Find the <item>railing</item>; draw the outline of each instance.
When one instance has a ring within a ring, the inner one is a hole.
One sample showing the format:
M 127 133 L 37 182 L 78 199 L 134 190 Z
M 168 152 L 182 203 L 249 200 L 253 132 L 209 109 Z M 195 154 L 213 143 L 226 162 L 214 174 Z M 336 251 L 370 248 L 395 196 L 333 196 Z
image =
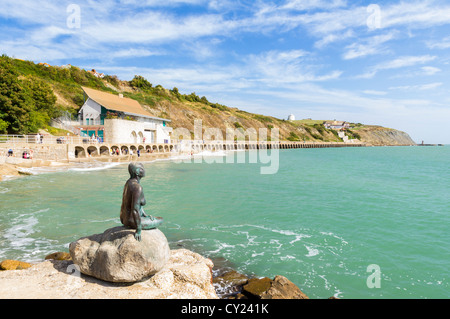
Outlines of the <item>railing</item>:
M 102 119 L 98 120 L 100 119 L 90 120 L 85 119 L 83 120 L 78 120 L 78 125 L 83 126 L 95 126 L 104 125 L 104 120 Z
M 100 143 L 105 142 L 101 140 L 96 140 L 88 137 L 76 136 L 64 136 L 32 135 L 0 135 L 0 143 L 17 144 L 24 144 L 22 143 L 31 144 L 47 144 L 45 145 L 54 144 L 79 144 Z
M 135 141 L 123 140 L 124 141 L 117 140 L 113 141 L 109 139 L 101 139 L 103 138 L 93 139 L 92 137 L 74 136 L 55 136 L 43 135 L 39 136 L 35 135 L 0 135 L 0 144 L 34 144 L 38 145 L 73 144 L 81 145 L 82 144 L 169 144 L 174 143 L 159 143 L 148 141 L 144 142 L 139 140 Z

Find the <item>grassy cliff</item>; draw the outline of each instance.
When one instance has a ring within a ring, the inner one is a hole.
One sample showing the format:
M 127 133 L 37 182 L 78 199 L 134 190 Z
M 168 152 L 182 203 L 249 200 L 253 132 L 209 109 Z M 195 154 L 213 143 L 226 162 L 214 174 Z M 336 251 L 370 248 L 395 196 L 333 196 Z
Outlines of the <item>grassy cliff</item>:
M 107 75 L 102 79 L 95 76 L 90 72 L 74 66 L 52 66 L 1 56 L 0 61 L 0 82 L 11 82 L 0 87 L 0 132 L 13 134 L 24 133 L 32 133 L 40 129 L 53 130 L 49 125 L 50 119 L 65 114 L 71 114 L 74 118 L 84 102 L 83 93 L 81 86 L 85 86 L 115 94 L 121 93 L 125 96 L 137 100 L 148 111 L 155 116 L 170 119 L 172 128 L 187 128 L 193 135 L 194 120 L 202 120 L 203 128 L 211 127 L 221 129 L 225 138 L 226 129 L 266 128 L 270 130 L 278 127 L 281 140 L 338 142 L 342 141 L 334 130 L 325 129 L 321 121 L 288 121 L 268 116 L 251 113 L 210 101 L 205 96 L 199 97 L 196 93 L 183 94 L 176 88 L 168 89 L 158 85 L 154 85 L 141 76 L 136 76 L 132 81 L 122 81 L 115 76 Z M 32 107 L 33 95 L 28 87 L 35 87 L 37 91 L 45 91 L 47 95 L 43 97 L 36 94 L 40 99 L 49 100 L 44 108 Z M 356 129 L 363 134 L 355 133 L 350 137 L 359 138 L 363 142 L 376 139 L 371 137 L 371 127 L 364 126 Z M 18 124 L 20 120 L 30 122 L 36 115 L 43 118 L 32 126 Z M 396 141 L 390 140 L 386 145 L 397 145 Z M 21 99 L 17 99 L 17 94 L 26 96 Z M 414 144 L 404 139 L 404 144 Z M 15 113 L 22 114 L 21 118 L 17 117 Z M 384 128 L 376 128 L 377 133 Z

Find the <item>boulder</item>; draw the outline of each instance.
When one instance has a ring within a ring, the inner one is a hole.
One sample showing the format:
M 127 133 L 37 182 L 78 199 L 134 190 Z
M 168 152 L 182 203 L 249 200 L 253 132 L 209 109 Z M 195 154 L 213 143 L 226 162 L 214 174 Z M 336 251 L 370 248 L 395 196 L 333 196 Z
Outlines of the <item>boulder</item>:
M 276 276 L 273 280 L 267 277 L 259 279 L 257 278 L 250 279 L 247 284 L 243 286 L 243 294 L 250 299 L 309 299 L 299 288 L 285 277 L 281 276 Z
M 295 284 L 290 281 L 285 277 L 281 276 L 276 276 L 273 281 L 271 286 L 266 292 L 262 294 L 262 299 L 309 299 Z
M 18 270 L 30 268 L 32 265 L 28 263 L 20 261 L 14 260 L 5 260 L 0 263 L 0 270 Z
M 269 290 L 272 284 L 272 280 L 267 277 L 263 277 L 265 278 L 253 278 L 249 280 L 247 284 L 243 286 L 243 294 L 249 297 L 250 298 L 254 298 L 261 299 L 263 294 L 268 290 Z
M 69 248 L 72 259 L 75 265 L 79 267 L 81 273 L 109 282 L 126 283 L 136 282 L 155 274 L 165 266 L 170 256 L 170 251 L 167 239 L 163 233 L 158 229 L 146 230 L 142 230 L 141 235 L 141 241 L 137 241 L 134 236 L 136 231 L 122 226 L 107 229 L 103 234 L 97 234 L 82 238 L 70 244 Z

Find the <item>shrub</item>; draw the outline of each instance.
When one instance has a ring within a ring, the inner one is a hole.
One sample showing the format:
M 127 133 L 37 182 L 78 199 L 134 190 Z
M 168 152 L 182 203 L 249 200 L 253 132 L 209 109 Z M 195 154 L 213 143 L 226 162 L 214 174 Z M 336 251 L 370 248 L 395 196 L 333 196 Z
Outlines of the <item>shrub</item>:
M 129 85 L 135 88 L 141 89 L 145 91 L 145 90 L 149 90 L 152 88 L 152 84 L 147 80 L 143 77 L 139 75 L 135 75 L 133 79 L 130 82 L 129 80 Z
M 300 141 L 300 140 L 299 136 L 295 133 L 294 132 L 290 132 L 290 134 L 288 138 L 287 139 L 287 140 L 292 141 Z

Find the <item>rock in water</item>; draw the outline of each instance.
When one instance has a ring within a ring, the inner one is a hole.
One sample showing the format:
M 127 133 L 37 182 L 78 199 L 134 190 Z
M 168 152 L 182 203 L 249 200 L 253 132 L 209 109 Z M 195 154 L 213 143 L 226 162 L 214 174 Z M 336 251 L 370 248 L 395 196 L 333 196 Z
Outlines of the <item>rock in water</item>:
M 170 258 L 170 249 L 167 239 L 163 233 L 158 229 L 146 230 L 142 230 L 141 237 L 141 241 L 137 241 L 134 236 L 135 230 L 120 226 L 106 230 L 103 234 L 97 234 L 82 238 L 70 244 L 69 249 L 73 262 L 80 267 L 81 273 L 92 276 L 105 281 L 114 282 L 136 282 L 141 280 L 146 277 L 153 275 L 162 269 Z
M 309 299 L 309 297 L 302 292 L 299 288 L 285 277 L 281 276 L 277 276 L 272 280 L 266 277 L 260 279 L 256 278 L 250 279 L 247 284 L 243 286 L 243 294 L 250 299 Z

